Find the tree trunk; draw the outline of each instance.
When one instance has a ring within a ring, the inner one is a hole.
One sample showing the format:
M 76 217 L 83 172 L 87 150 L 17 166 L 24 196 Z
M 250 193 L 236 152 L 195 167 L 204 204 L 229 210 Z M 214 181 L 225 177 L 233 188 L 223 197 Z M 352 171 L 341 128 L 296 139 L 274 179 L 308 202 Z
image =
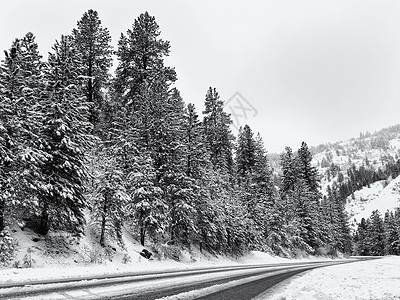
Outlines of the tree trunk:
M 145 231 L 146 229 L 144 224 L 142 227 L 141 225 L 140 232 L 140 242 L 143 247 L 144 247 L 145 237 Z
M 40 224 L 38 229 L 38 233 L 42 235 L 46 235 L 48 233 L 49 229 L 49 224 L 48 205 L 47 198 L 44 203 L 44 205 L 41 216 Z
M 88 102 L 92 104 L 92 108 L 91 106 L 90 111 L 89 121 L 94 125 L 96 124 L 97 126 L 97 116 L 96 109 L 97 107 L 95 103 L 94 102 L 93 96 L 94 94 L 93 89 L 94 91 L 93 84 L 93 77 L 92 79 L 93 74 L 92 67 L 93 69 L 91 57 L 90 59 L 89 57 L 88 68 L 88 82 L 87 87 L 88 91 L 87 98 Z M 93 128 L 93 132 L 95 130 L 94 126 Z
M 107 195 L 108 194 L 104 195 L 104 202 L 102 215 L 101 230 L 100 240 L 100 244 L 103 248 L 105 246 L 104 242 L 105 238 L 105 229 L 106 223 L 107 207 L 107 203 L 108 199 Z
M 4 199 L 0 198 L 0 232 L 2 232 L 5 227 L 4 214 L 5 207 L 5 203 Z
M 101 229 L 100 240 L 100 244 L 103 248 L 105 246 L 104 242 L 105 238 L 105 229 L 106 219 L 104 215 L 102 217 Z

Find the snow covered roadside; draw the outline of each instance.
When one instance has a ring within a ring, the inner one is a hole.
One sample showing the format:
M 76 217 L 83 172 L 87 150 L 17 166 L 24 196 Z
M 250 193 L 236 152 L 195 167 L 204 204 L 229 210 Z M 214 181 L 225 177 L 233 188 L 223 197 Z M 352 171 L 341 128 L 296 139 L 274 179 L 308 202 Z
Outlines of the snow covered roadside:
M 258 300 L 264 299 L 273 300 L 322 300 L 345 299 L 349 300 L 374 299 L 386 299 L 384 300 L 400 299 L 400 257 L 391 256 L 371 261 L 358 262 L 342 265 L 326 267 L 314 270 L 301 274 L 278 285 L 267 293 L 263 294 L 256 298 Z
M 261 252 L 251 252 L 246 256 L 237 261 L 222 257 L 205 258 L 201 259 L 194 263 L 188 262 L 178 262 L 169 260 L 163 261 L 149 261 L 137 255 L 137 260 L 127 264 L 117 263 L 109 263 L 87 266 L 61 265 L 57 266 L 22 269 L 11 268 L 11 269 L 0 269 L 0 285 L 29 281 L 31 282 L 35 281 L 59 279 L 78 278 L 84 278 L 94 276 L 101 276 L 138 273 L 143 274 L 153 272 L 161 272 L 181 270 L 187 270 L 210 267 L 235 266 L 247 264 L 274 264 L 297 261 L 312 261 L 317 259 L 290 260 L 272 256 Z M 319 257 L 318 260 L 324 260 Z

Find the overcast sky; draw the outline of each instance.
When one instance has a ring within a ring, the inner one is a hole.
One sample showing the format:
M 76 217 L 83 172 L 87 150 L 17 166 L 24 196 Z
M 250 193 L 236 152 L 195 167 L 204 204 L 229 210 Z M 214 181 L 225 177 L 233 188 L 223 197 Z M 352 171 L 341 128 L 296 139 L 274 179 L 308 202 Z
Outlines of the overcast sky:
M 171 54 L 165 63 L 176 68 L 178 79 L 177 86 L 186 103 L 195 103 L 199 114 L 203 109 L 204 96 L 209 86 L 216 87 L 223 99 L 228 102 L 225 109 L 232 114 L 235 125 L 249 124 L 253 131 L 262 134 L 268 152 L 282 152 L 286 145 L 298 149 L 302 140 L 314 145 L 357 137 L 360 132 L 374 131 L 400 122 L 400 1 L 369 0 L 351 1 L 292 0 L 236 1 L 186 1 L 82 0 L 13 0 L 1 2 L 0 35 L 0 50 L 8 49 L 13 39 L 22 36 L 29 31 L 35 34 L 40 50 L 45 57 L 56 39 L 62 34 L 69 34 L 85 11 L 91 8 L 97 10 L 104 26 L 109 29 L 115 48 L 121 32 L 126 32 L 140 13 L 146 11 L 155 16 L 161 30 L 162 38 L 171 42 Z

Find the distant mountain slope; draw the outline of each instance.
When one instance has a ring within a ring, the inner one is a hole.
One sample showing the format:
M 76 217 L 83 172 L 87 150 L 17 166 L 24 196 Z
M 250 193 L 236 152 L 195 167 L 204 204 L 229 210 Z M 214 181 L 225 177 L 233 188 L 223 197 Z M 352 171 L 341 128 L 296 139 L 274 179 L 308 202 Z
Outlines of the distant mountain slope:
M 324 145 L 313 148 L 313 164 L 318 168 L 321 180 L 321 191 L 323 195 L 327 195 L 329 187 L 337 186 L 346 197 L 346 211 L 348 212 L 352 226 L 360 222 L 362 218 L 368 218 L 371 214 L 373 210 L 379 210 L 382 215 L 388 210 L 393 210 L 400 205 L 400 159 L 400 125 L 396 125 L 382 130 L 373 134 L 368 133 L 364 134 L 360 134 L 360 138 L 355 138 L 347 141 Z
M 394 179 L 384 188 L 385 181 L 380 181 L 373 184 L 370 188 L 366 187 L 354 193 L 354 200 L 352 197 L 348 197 L 347 202 L 346 209 L 350 217 L 349 221 L 354 229 L 355 225 L 356 224 L 360 223 L 361 219 L 370 217 L 374 210 L 379 210 L 383 217 L 387 210 L 394 211 L 398 207 L 400 207 L 400 175 Z
M 400 176 L 400 124 L 386 128 L 374 133 L 361 133 L 359 137 L 348 140 L 311 147 L 311 151 L 313 155 L 313 163 L 320 175 L 321 191 L 324 196 L 328 196 L 328 190 L 335 186 L 346 201 L 346 209 L 350 217 L 350 222 L 354 225 L 354 218 L 358 224 L 362 217 L 369 217 L 374 209 L 379 209 L 383 216 L 387 209 L 392 210 L 396 207 L 400 206 L 400 202 L 396 200 L 398 195 Z M 279 162 L 279 154 L 270 154 L 270 163 L 277 178 L 281 173 Z

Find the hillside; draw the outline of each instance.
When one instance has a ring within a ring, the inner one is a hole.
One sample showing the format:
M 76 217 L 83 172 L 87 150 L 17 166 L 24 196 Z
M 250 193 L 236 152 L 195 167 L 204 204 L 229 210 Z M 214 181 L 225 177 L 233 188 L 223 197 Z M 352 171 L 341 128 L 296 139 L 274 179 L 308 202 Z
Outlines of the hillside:
M 361 133 L 359 137 L 344 141 L 319 145 L 311 148 L 313 159 L 312 163 L 318 169 L 321 186 L 321 191 L 324 196 L 328 196 L 328 188 L 337 187 L 346 200 L 346 210 L 349 215 L 352 227 L 363 218 L 369 217 L 374 209 L 378 209 L 383 216 L 387 209 L 392 210 L 400 205 L 396 200 L 398 192 L 397 185 L 400 172 L 400 125 L 395 125 L 373 133 Z M 279 178 L 282 173 L 280 162 L 280 154 L 270 153 L 269 160 L 275 176 L 275 183 L 279 184 Z M 352 180 L 352 186 L 344 186 Z
M 327 196 L 330 188 L 336 186 L 341 194 L 345 196 L 346 202 L 346 210 L 350 217 L 350 222 L 354 229 L 354 224 L 360 222 L 361 218 L 366 218 L 370 216 L 373 210 L 379 210 L 383 216 L 386 210 L 393 210 L 400 205 L 399 179 L 400 126 L 396 125 L 388 128 L 383 129 L 373 134 L 369 133 L 361 134 L 359 138 L 354 138 L 347 141 L 338 142 L 333 144 L 321 145 L 312 149 L 313 153 L 313 163 L 318 169 L 321 180 L 321 191 L 323 195 Z
M 394 211 L 398 207 L 400 207 L 400 175 L 394 179 L 385 187 L 385 181 L 379 181 L 373 184 L 370 188 L 366 187 L 354 193 L 355 200 L 348 196 L 346 209 L 350 217 L 350 221 L 353 225 L 360 222 L 362 218 L 368 219 L 374 210 L 379 210 L 383 216 L 387 210 Z

